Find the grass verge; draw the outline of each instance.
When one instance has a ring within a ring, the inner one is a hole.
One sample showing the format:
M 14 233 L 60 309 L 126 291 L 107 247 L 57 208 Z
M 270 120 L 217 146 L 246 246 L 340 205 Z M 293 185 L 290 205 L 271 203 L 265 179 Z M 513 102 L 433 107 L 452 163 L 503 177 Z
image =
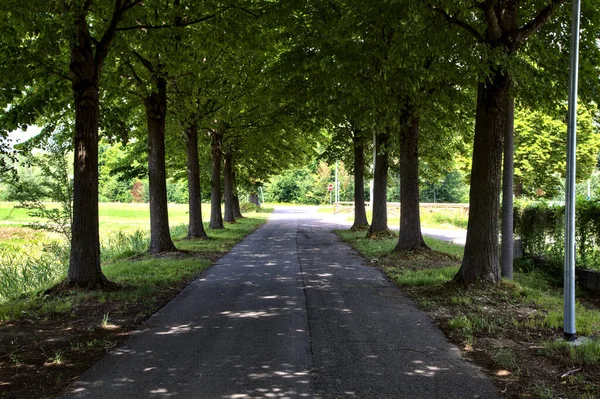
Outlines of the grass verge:
M 102 270 L 110 280 L 119 284 L 120 288 L 113 291 L 91 291 L 69 289 L 65 284 L 59 284 L 48 290 L 42 287 L 17 297 L 5 298 L 0 303 L 0 398 L 52 398 L 71 381 L 112 348 L 127 338 L 128 334 L 173 297 L 248 234 L 266 222 L 272 209 L 262 209 L 260 213 L 250 213 L 236 223 L 226 225 L 224 230 L 207 230 L 210 240 L 186 240 L 187 227 L 183 225 L 174 226 L 170 232 L 179 252 L 162 254 L 154 256 L 146 254 L 147 237 L 141 233 L 124 234 L 121 238 L 117 237 L 107 248 L 112 248 L 111 257 L 103 259 Z
M 569 345 L 562 340 L 562 290 L 543 274 L 534 271 L 527 273 L 516 273 L 514 281 L 503 281 L 496 286 L 477 285 L 467 289 L 454 283 L 452 279 L 459 269 L 463 248 L 457 245 L 426 238 L 427 243 L 435 251 L 420 251 L 392 253 L 396 239 L 368 240 L 362 232 L 355 233 L 345 230 L 336 230 L 337 234 L 380 268 L 393 281 L 404 288 L 420 307 L 429 313 L 451 341 L 461 348 L 463 355 L 480 365 L 494 380 L 503 396 L 510 398 L 600 398 L 600 341 L 590 340 L 578 346 Z M 584 292 L 577 292 L 576 322 L 578 333 L 587 336 L 600 336 L 600 299 Z

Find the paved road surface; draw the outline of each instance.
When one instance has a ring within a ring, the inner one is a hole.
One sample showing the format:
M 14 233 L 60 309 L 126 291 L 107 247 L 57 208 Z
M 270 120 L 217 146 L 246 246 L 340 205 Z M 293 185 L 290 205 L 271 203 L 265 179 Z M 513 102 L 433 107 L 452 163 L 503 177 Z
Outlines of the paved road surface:
M 256 398 L 496 398 L 497 388 L 473 366 L 461 359 L 457 348 L 448 343 L 429 317 L 420 311 L 375 268 L 364 266 L 358 255 L 339 240 L 311 209 L 283 208 L 275 212 L 268 223 L 245 240 L 146 322 L 144 329 L 134 334 L 125 345 L 110 353 L 76 381 L 64 398 L 218 398 L 231 399 Z

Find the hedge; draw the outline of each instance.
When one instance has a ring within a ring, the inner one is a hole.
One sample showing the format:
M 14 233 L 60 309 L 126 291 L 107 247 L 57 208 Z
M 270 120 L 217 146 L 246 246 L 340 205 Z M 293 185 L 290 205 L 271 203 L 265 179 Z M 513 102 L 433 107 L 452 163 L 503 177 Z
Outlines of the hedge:
M 565 209 L 564 205 L 550 205 L 546 203 L 535 203 L 522 208 L 515 207 L 515 233 L 521 238 L 524 252 L 530 258 L 543 257 L 555 269 L 562 266 L 564 255 L 564 239 L 565 235 L 564 216 Z M 594 200 L 578 199 L 576 205 L 575 237 L 576 243 L 576 263 L 578 267 L 593 269 L 600 269 L 600 200 Z

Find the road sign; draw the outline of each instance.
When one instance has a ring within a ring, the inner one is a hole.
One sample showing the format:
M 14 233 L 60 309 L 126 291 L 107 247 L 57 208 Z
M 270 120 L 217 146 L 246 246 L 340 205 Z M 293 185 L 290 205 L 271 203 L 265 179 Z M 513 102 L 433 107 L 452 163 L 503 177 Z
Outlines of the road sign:
M 328 186 L 328 191 L 333 191 L 334 187 L 334 185 L 330 183 Z

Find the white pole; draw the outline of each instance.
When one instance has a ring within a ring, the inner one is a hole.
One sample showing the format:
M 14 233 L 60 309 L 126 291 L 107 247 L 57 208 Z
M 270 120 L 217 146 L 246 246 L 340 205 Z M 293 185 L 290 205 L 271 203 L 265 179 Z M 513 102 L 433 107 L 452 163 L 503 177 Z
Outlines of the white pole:
M 569 99 L 569 110 L 567 140 L 567 169 L 565 211 L 565 248 L 564 271 L 564 338 L 570 341 L 576 339 L 575 314 L 575 201 L 576 151 L 577 94 L 578 84 L 580 13 L 580 0 L 574 0 L 572 8 L 571 44 L 570 65 Z
M 589 200 L 591 197 L 591 179 L 588 179 L 587 184 L 587 199 Z
M 373 136 L 373 177 L 375 173 L 376 157 L 377 152 L 376 145 L 376 134 L 374 131 Z M 374 186 L 374 176 L 370 183 L 370 205 L 371 209 L 373 208 L 373 204 Z
M 338 162 L 336 159 L 335 168 L 335 202 L 339 202 L 339 193 L 338 174 Z

